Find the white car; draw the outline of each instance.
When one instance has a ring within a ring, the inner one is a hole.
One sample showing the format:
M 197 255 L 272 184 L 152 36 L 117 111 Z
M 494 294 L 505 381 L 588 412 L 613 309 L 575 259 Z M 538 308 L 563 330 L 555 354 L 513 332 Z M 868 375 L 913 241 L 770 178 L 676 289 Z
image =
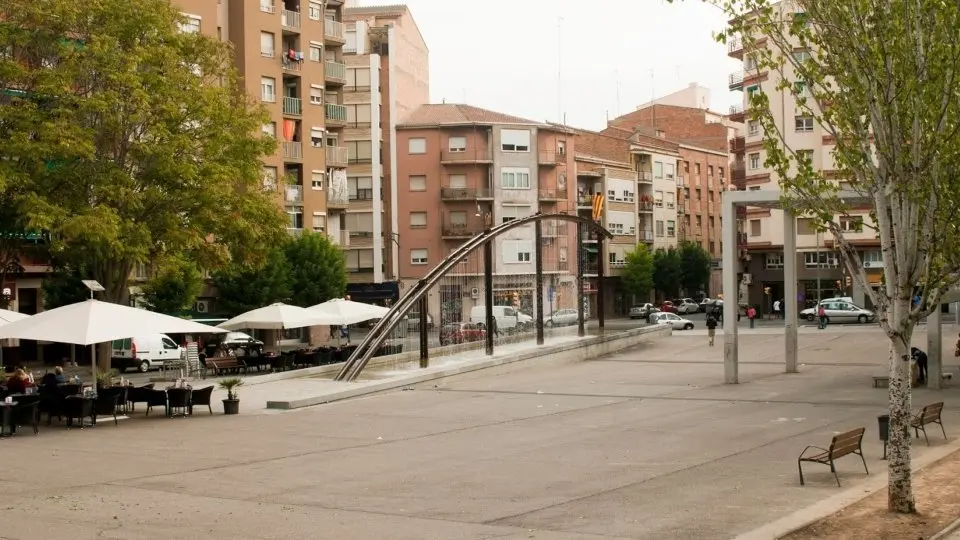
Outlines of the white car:
M 694 323 L 673 313 L 662 312 L 653 314 L 650 317 L 652 323 L 659 324 L 668 324 L 672 326 L 674 330 L 690 330 L 694 328 Z
M 551 327 L 574 325 L 578 324 L 578 313 L 576 309 L 563 309 L 553 312 L 552 316 L 546 318 L 545 323 L 546 326 Z M 585 319 L 587 319 L 586 314 L 585 315 Z
M 675 304 L 678 314 L 684 314 L 697 313 L 700 309 L 700 305 L 695 302 L 692 299 L 686 298 L 679 301 L 679 303 Z
M 828 323 L 851 322 L 855 322 L 863 324 L 873 321 L 875 317 L 874 313 L 847 302 L 831 301 L 824 301 L 819 305 L 823 306 Z M 816 320 L 818 308 L 809 308 L 800 312 L 801 317 L 811 321 Z

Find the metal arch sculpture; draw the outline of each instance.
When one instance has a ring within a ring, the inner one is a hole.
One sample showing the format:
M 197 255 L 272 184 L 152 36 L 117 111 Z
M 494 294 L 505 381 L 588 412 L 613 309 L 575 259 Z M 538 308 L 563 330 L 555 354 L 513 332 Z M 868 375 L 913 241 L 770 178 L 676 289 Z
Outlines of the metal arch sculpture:
M 439 264 L 435 267 L 392 307 L 389 313 L 378 321 L 354 351 L 333 380 L 340 381 L 353 381 L 359 376 L 375 352 L 406 313 L 442 278 L 457 264 L 475 250 L 483 246 L 498 236 L 515 228 L 550 219 L 572 222 L 585 225 L 606 238 L 612 238 L 612 234 L 598 223 L 586 217 L 562 213 L 550 214 L 538 214 L 510 221 L 485 231 L 479 235 L 470 239 L 450 254 Z

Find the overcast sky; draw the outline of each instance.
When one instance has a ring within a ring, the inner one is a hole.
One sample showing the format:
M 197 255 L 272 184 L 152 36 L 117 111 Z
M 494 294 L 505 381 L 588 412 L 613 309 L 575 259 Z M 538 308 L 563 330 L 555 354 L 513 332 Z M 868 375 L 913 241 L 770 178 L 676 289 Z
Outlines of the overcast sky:
M 712 33 L 723 28 L 727 17 L 717 8 L 698 0 L 682 0 L 670 5 L 664 0 L 439 0 L 405 0 L 429 46 L 431 101 L 463 102 L 535 120 L 558 120 L 558 44 L 559 40 L 562 109 L 570 125 L 593 129 L 604 128 L 607 113 L 612 118 L 650 100 L 653 91 L 659 96 L 697 82 L 712 89 L 712 109 L 725 113 L 729 104 L 742 102 L 742 95 L 727 90 L 728 73 L 740 69 L 739 62 L 727 57 L 725 46 L 714 41 Z M 401 1 L 361 0 L 359 5 L 384 5 Z

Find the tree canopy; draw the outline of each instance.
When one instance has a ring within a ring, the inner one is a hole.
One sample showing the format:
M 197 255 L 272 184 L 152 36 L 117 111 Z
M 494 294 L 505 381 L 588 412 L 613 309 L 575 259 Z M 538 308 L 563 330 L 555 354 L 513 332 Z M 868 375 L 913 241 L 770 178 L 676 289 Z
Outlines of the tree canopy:
M 344 254 L 340 248 L 332 243 L 325 234 L 305 232 L 304 234 L 290 241 L 284 249 L 290 273 L 291 303 L 303 307 L 312 306 L 334 298 L 342 298 L 346 291 L 347 277 Z
M 103 297 L 124 304 L 128 295 L 127 280 L 135 264 L 182 254 L 205 268 L 218 269 L 231 260 L 259 261 L 283 233 L 284 218 L 272 195 L 263 191 L 261 159 L 275 150 L 276 141 L 260 133 L 266 114 L 249 102 L 238 80 L 229 44 L 180 29 L 184 17 L 166 0 L 105 0 L 79 3 L 69 0 L 7 0 L 0 28 L 0 51 L 12 51 L 0 60 L 0 126 L 0 189 L 23 215 L 26 226 L 51 233 L 50 251 L 73 268 L 83 268 L 106 288 Z
M 213 274 L 213 280 L 218 292 L 218 311 L 223 312 L 232 317 L 247 311 L 275 303 L 289 301 L 291 294 L 290 267 L 285 255 L 284 248 L 280 246 L 270 251 L 263 262 L 256 266 L 237 264 L 232 264 Z
M 654 252 L 653 259 L 653 281 L 657 290 L 663 295 L 669 298 L 673 298 L 678 294 L 682 279 L 680 257 L 678 252 L 675 248 L 671 247 L 667 249 L 659 248 Z
M 626 254 L 625 259 L 626 263 L 620 274 L 620 278 L 627 292 L 642 299 L 646 300 L 654 284 L 654 259 L 646 244 L 641 243 L 636 246 L 634 250 Z
M 156 274 L 141 287 L 143 301 L 149 309 L 160 313 L 173 314 L 188 307 L 194 303 L 204 287 L 204 282 L 202 274 L 195 264 L 180 257 L 171 257 L 160 265 Z
M 687 295 L 696 295 L 706 289 L 711 271 L 711 258 L 709 254 L 699 243 L 688 241 L 682 241 L 679 246 L 678 250 L 680 262 L 680 283 Z

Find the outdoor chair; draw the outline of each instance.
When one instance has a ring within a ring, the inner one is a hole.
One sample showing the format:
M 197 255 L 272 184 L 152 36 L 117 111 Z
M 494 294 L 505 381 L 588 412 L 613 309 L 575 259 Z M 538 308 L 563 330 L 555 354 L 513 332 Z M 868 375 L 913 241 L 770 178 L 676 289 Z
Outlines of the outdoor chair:
M 150 388 L 143 388 L 141 394 L 143 401 L 140 401 L 146 404 L 146 415 L 148 415 L 154 406 L 164 407 L 166 415 L 167 411 L 167 392 L 163 390 L 158 390 Z
M 64 415 L 65 401 L 65 396 L 62 391 L 58 386 L 39 386 L 38 393 L 40 399 L 38 408 L 39 412 L 47 415 L 47 425 L 49 426 L 52 422 L 53 417 L 57 417 L 58 421 L 62 421 Z
M 170 388 L 166 390 L 167 404 L 167 416 L 171 417 L 175 415 L 185 416 L 190 408 L 191 398 L 191 390 L 188 388 Z
M 67 383 L 58 385 L 60 392 L 65 396 L 73 395 L 77 395 L 81 393 L 82 389 L 82 385 L 73 383 Z
M 74 420 L 77 420 L 82 430 L 84 427 L 84 418 L 90 418 L 91 424 L 95 424 L 95 415 L 94 400 L 84 397 L 75 395 L 66 397 L 64 403 L 64 415 L 67 420 L 67 425 L 68 429 L 72 427 Z
M 193 390 L 191 396 L 191 401 L 189 407 L 189 414 L 193 415 L 193 407 L 196 405 L 206 405 L 211 415 L 213 414 L 212 409 L 212 394 L 214 390 L 214 385 L 200 389 Z
M 119 402 L 123 394 L 123 388 L 104 388 L 98 394 L 94 406 L 95 411 L 94 424 L 96 424 L 96 416 L 112 416 L 116 425 L 118 425 L 117 416 L 117 410 L 119 406 Z
M 13 413 L 13 424 L 17 426 L 32 426 L 34 435 L 38 434 L 39 429 L 39 404 L 42 398 L 37 394 L 29 395 L 17 395 L 13 398 L 17 403 Z
M 143 386 L 127 388 L 127 400 L 129 404 L 129 408 L 130 412 L 134 412 L 136 403 L 148 403 L 148 393 L 153 390 L 154 384 L 152 383 Z

